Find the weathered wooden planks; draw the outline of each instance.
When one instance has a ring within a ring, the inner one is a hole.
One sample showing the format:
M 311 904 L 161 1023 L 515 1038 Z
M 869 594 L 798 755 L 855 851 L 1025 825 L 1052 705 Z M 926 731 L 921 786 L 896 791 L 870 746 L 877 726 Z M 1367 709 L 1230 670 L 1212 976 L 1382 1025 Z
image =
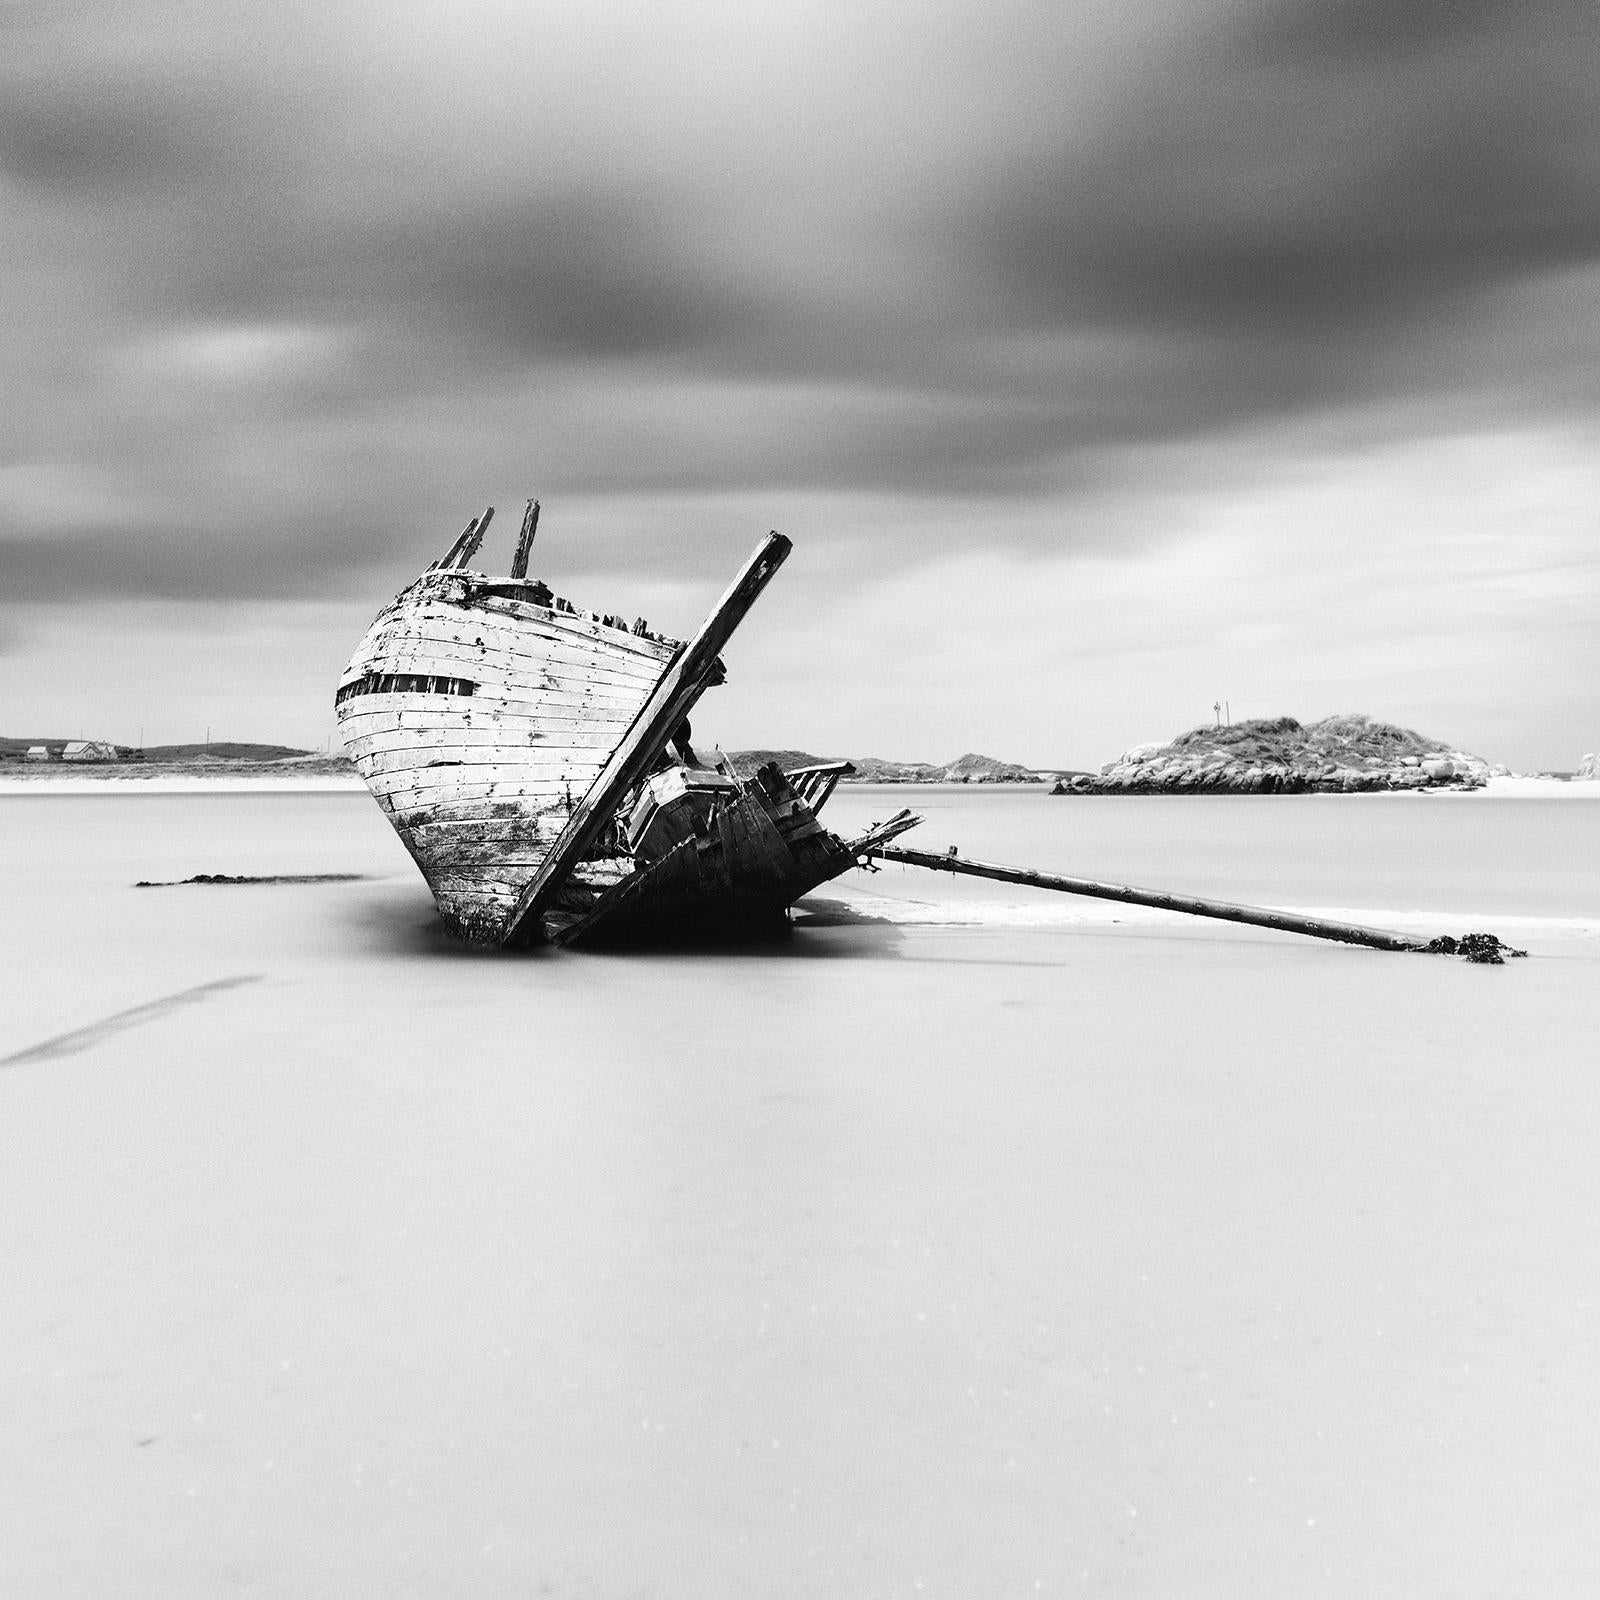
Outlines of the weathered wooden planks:
M 461 779 L 446 790 L 436 781 L 414 784 L 399 780 L 389 793 L 379 796 L 394 812 L 423 807 L 444 807 L 473 801 L 498 803 L 523 799 L 564 801 L 566 797 L 560 784 L 525 784 L 519 779 L 503 775 L 494 781 L 480 776 L 495 769 L 474 769 L 477 776 Z M 571 791 L 572 805 L 576 805 L 579 796 L 575 788 Z M 451 769 L 435 769 L 439 773 L 447 773 Z
M 491 679 L 478 682 L 479 693 L 449 696 L 400 691 L 369 692 L 340 701 L 342 724 L 357 718 L 404 718 L 410 726 L 425 725 L 417 720 L 419 716 L 430 722 L 442 718 L 459 717 L 463 726 L 486 724 L 501 718 L 525 717 L 592 721 L 612 716 L 626 724 L 633 713 L 626 708 L 637 704 L 637 690 L 626 696 L 608 690 L 596 691 L 592 686 L 543 681 L 523 684 L 504 684 Z
M 582 763 L 595 759 L 595 751 L 601 751 L 600 761 L 615 744 L 620 734 L 563 721 L 560 725 L 542 730 L 504 730 L 490 726 L 471 727 L 374 729 L 369 732 L 353 732 L 344 740 L 350 756 L 411 754 L 420 758 L 457 757 L 467 760 L 517 760 L 529 752 L 538 752 L 547 763 L 569 759 Z
M 621 672 L 649 672 L 653 662 L 656 672 L 671 653 L 667 648 L 609 628 L 565 629 L 549 615 L 521 619 L 510 615 L 434 607 L 396 618 L 381 626 L 372 636 L 372 650 L 379 653 L 397 638 L 406 647 L 417 641 L 433 641 L 452 650 L 467 647 L 476 650 L 501 649 L 518 656 L 533 647 L 540 659 L 563 659 Z M 641 649 L 631 648 L 627 641 L 648 647 Z
M 390 809 L 396 827 L 415 828 L 427 826 L 440 828 L 471 825 L 518 827 L 533 818 L 560 811 L 562 826 L 568 813 L 563 799 L 545 800 L 535 796 L 501 796 L 491 799 L 469 799 L 453 796 L 436 805 L 416 810 Z
M 406 729 L 430 730 L 436 727 L 459 727 L 464 730 L 484 730 L 511 742 L 527 742 L 528 733 L 565 729 L 580 730 L 591 729 L 607 714 L 545 695 L 538 701 L 504 701 L 485 696 L 485 703 L 475 709 L 469 704 L 462 705 L 454 718 L 435 717 L 408 705 L 384 705 L 380 696 L 366 696 L 368 702 L 380 702 L 349 712 L 343 719 L 346 739 Z M 628 722 L 618 717 L 610 717 L 625 729 Z
M 389 612 L 375 624 L 372 636 L 375 647 L 381 649 L 391 629 L 398 629 L 403 637 L 437 638 L 454 643 L 506 644 L 515 649 L 522 639 L 544 639 L 552 646 L 585 649 L 618 662 L 662 662 L 673 655 L 673 647 L 662 641 L 523 601 L 486 595 L 470 606 L 423 599 L 409 608 Z
M 451 640 L 443 630 L 419 631 L 410 636 L 391 634 L 374 644 L 363 665 L 373 673 L 412 671 L 440 674 L 448 671 L 481 684 L 487 674 L 510 681 L 541 682 L 548 678 L 628 691 L 653 685 L 662 668 L 625 661 L 585 660 L 580 648 L 553 643 L 547 651 L 508 649 L 502 640 L 470 638 Z
M 677 646 L 605 625 L 589 617 L 507 596 L 479 594 L 474 575 L 435 570 L 381 613 L 349 664 L 340 684 L 392 674 L 464 679 L 474 686 L 472 694 L 406 690 L 348 695 L 335 706 L 346 749 L 423 871 L 447 922 L 472 938 L 497 936 L 508 912 L 649 696 Z

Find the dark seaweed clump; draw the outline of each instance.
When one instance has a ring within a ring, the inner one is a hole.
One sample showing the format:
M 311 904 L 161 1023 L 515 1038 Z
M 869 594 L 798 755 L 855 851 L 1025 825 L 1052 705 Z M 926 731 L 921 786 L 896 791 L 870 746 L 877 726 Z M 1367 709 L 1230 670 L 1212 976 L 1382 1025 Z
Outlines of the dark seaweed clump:
M 1462 956 L 1467 961 L 1478 964 L 1503 964 L 1505 957 L 1526 957 L 1527 951 L 1512 948 L 1491 933 L 1470 933 L 1459 938 L 1448 935 L 1439 936 L 1422 947 L 1423 952 Z

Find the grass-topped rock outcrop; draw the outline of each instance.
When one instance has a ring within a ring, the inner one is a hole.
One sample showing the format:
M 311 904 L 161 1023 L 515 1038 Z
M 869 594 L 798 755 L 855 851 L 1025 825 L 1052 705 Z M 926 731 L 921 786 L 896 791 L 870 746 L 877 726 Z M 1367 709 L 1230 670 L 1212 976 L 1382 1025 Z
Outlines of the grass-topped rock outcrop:
M 1095 776 L 1081 775 L 1059 784 L 1055 792 L 1083 794 L 1252 793 L 1356 792 L 1481 787 L 1489 776 L 1488 762 L 1411 730 L 1356 714 L 1329 717 L 1306 726 L 1287 716 L 1190 730 L 1167 743 L 1137 746 Z

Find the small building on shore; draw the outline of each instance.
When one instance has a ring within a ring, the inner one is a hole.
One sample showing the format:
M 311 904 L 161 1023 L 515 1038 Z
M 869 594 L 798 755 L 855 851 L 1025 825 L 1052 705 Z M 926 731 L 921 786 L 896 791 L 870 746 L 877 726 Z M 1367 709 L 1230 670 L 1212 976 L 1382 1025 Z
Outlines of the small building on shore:
M 47 746 L 39 743 L 28 747 L 22 756 L 24 760 L 32 762 L 47 762 L 53 759 Z

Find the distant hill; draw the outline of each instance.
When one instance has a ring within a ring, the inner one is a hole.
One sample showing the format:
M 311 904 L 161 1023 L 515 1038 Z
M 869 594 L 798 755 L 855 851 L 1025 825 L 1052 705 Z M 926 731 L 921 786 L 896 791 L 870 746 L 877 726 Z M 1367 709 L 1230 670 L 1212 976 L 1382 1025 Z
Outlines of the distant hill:
M 299 748 L 244 742 L 215 742 L 144 747 L 142 758 L 149 762 L 268 762 L 307 757 L 314 753 Z M 64 746 L 73 740 L 56 737 L 21 738 L 0 736 L 0 758 L 20 758 L 31 746 L 44 745 L 54 758 L 59 759 Z M 118 744 L 116 748 L 124 760 L 139 755 L 135 747 Z
M 774 763 L 784 772 L 807 766 L 817 765 L 844 758 L 828 756 L 816 756 L 799 750 L 760 750 L 725 752 L 736 773 L 743 777 L 748 776 L 767 763 Z
M 754 750 L 727 753 L 736 771 L 744 776 L 770 760 L 776 763 L 782 771 L 839 759 L 849 759 L 857 770 L 846 781 L 864 783 L 948 783 L 1039 782 L 1035 770 L 971 752 L 948 764 L 889 761 L 874 757 L 818 756 L 795 750 Z
M 783 771 L 849 758 L 857 771 L 846 781 L 865 783 L 1031 783 L 1040 781 L 1034 769 L 970 752 L 949 763 L 901 762 L 872 757 L 821 756 L 795 749 L 762 749 L 725 752 L 736 772 L 747 776 L 766 762 L 775 762 Z M 196 766 L 291 762 L 349 770 L 345 758 L 286 746 L 235 741 L 147 746 L 141 753 L 123 745 L 117 747 L 122 759 L 141 759 L 149 764 Z M 58 760 L 66 740 L 55 738 L 0 738 L 0 759 L 19 759 L 30 746 L 44 744 Z
M 870 757 L 856 759 L 856 781 L 878 783 L 1011 783 L 1040 781 L 1033 769 L 974 753 L 968 753 L 947 764 L 893 762 Z
M 208 743 L 147 746 L 144 753 L 147 760 L 161 762 L 181 761 L 188 762 L 208 759 L 235 762 L 269 762 L 309 756 L 314 753 L 300 748 L 242 742 L 213 742 Z

